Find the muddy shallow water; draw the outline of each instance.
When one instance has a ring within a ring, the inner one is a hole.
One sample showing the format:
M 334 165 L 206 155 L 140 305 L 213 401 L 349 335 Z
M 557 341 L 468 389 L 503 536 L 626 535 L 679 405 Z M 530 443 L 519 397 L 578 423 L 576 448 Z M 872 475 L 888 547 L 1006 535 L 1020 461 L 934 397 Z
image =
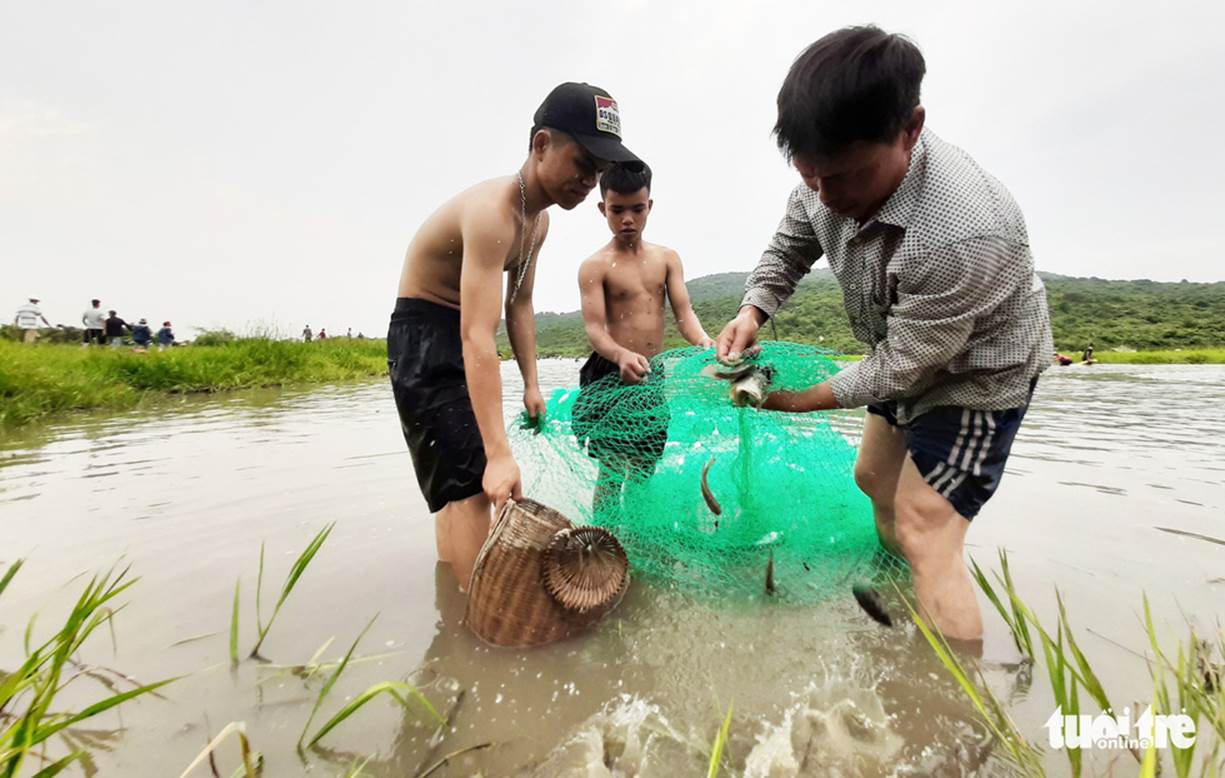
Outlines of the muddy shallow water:
M 704 775 L 710 746 L 729 703 L 735 703 L 726 763 L 735 775 L 994 774 L 1002 770 L 967 705 L 913 629 L 881 630 L 846 597 L 810 608 L 747 602 L 729 606 L 635 583 L 622 606 L 591 635 L 533 652 L 484 648 L 460 625 L 463 603 L 448 569 L 435 565 L 432 522 L 415 485 L 388 388 L 381 382 L 306 391 L 265 391 L 163 402 L 129 414 L 83 417 L 7 435 L 0 444 L 0 522 L 6 529 L 0 563 L 28 560 L 0 602 L 0 669 L 19 664 L 24 624 L 34 611 L 48 630 L 85 583 L 77 576 L 125 559 L 140 578 L 117 621 L 117 650 L 99 633 L 83 658 L 147 682 L 188 672 L 159 699 L 146 698 L 90 722 L 98 775 L 177 776 L 222 725 L 243 720 L 270 776 L 338 775 L 365 758 L 368 776 L 414 775 L 448 753 L 485 742 L 432 775 Z M 1225 532 L 1225 366 L 1101 366 L 1051 369 L 1040 383 L 1000 490 L 970 530 L 971 555 L 993 568 L 997 546 L 1008 549 L 1021 594 L 1044 618 L 1051 619 L 1058 585 L 1085 650 L 1115 700 L 1147 700 L 1150 695 L 1138 609 L 1147 591 L 1164 634 L 1182 638 L 1186 617 L 1207 628 L 1225 616 L 1225 546 L 1154 529 L 1159 526 L 1220 538 Z M 261 542 L 265 543 L 264 619 L 291 563 L 317 530 L 333 520 L 337 526 L 278 617 L 261 652 L 278 665 L 305 663 L 331 637 L 323 658 L 337 660 L 373 615 L 379 615 L 356 654 L 372 658 L 347 670 L 314 726 L 372 683 L 411 677 L 452 723 L 439 743 L 419 707 L 407 711 L 382 699 L 364 708 L 299 758 L 293 749 L 321 684 L 251 662 L 228 668 L 228 625 L 235 580 L 242 578 L 242 647 L 254 643 L 254 590 Z M 1027 735 L 1041 743 L 1053 704 L 1040 669 L 1029 683 L 1003 624 L 983 601 L 987 633 L 983 669 Z M 577 383 L 578 361 L 541 362 L 544 390 Z M 77 709 L 102 693 L 83 683 L 60 702 Z M 519 411 L 517 371 L 504 364 L 508 411 Z M 218 759 L 225 775 L 238 763 L 232 742 Z M 1052 775 L 1067 772 L 1063 754 L 1048 754 Z M 845 412 L 837 423 L 853 435 L 860 416 Z

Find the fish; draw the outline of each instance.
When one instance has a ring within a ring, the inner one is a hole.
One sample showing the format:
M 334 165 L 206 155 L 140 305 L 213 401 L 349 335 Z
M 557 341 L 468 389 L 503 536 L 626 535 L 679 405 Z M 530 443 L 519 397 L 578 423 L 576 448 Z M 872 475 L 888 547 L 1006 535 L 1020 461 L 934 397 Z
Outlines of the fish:
M 1207 641 L 1198 639 L 1195 653 L 1199 672 L 1203 680 L 1203 689 L 1210 694 L 1221 688 L 1223 673 L 1225 673 L 1225 665 L 1214 663 L 1209 659 L 1213 646 Z
M 768 368 L 755 367 L 742 377 L 733 381 L 730 391 L 730 396 L 732 404 L 738 407 L 752 406 L 758 408 L 764 403 L 772 376 L 772 371 Z
M 852 592 L 860 607 L 874 620 L 883 626 L 890 627 L 894 626 L 892 619 L 886 610 L 879 593 L 874 589 L 864 584 L 854 584 L 852 588 Z
M 715 497 L 708 484 L 708 474 L 716 459 L 712 457 L 703 468 L 701 475 L 701 493 L 710 511 L 717 516 L 721 515 L 722 511 L 721 507 Z
M 774 578 L 774 557 L 772 549 L 769 554 L 766 570 L 765 585 L 765 593 L 772 596 L 776 593 L 776 588 Z
M 729 353 L 726 359 L 722 360 L 722 364 L 732 366 L 757 357 L 762 352 L 762 348 L 760 344 L 755 344 L 740 352 L 733 352 Z

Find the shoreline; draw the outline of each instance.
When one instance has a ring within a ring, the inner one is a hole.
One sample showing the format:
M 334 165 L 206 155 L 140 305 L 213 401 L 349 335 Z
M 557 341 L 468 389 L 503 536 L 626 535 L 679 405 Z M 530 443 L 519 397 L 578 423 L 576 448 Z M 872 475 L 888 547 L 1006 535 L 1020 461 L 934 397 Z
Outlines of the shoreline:
M 386 376 L 386 343 L 381 339 L 354 340 L 335 338 L 323 342 L 277 341 L 249 338 L 222 345 L 175 347 L 164 352 L 96 347 L 84 349 L 74 344 L 23 344 L 0 339 L 0 433 L 84 411 L 122 411 L 136 407 L 149 397 L 215 393 L 243 389 L 318 386 Z M 1225 364 L 1225 348 L 1121 352 L 1105 351 L 1094 354 L 1099 364 L 1179 365 Z M 587 350 L 561 349 L 538 354 L 538 359 L 582 359 L 589 355 Z M 839 362 L 858 361 L 863 355 L 848 354 L 831 357 Z M 1069 367 L 1089 367 L 1076 362 Z

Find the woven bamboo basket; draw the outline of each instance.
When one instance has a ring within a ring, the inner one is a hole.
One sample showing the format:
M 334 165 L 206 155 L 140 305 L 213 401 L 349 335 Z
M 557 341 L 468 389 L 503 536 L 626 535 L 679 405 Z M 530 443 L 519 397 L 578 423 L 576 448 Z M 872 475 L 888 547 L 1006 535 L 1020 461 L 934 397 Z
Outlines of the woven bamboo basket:
M 531 499 L 507 500 L 478 555 L 471 578 L 465 621 L 477 636 L 491 645 L 510 647 L 532 647 L 563 640 L 590 627 L 618 604 L 629 585 L 628 560 L 617 539 L 605 530 L 593 527 L 576 528 L 562 514 Z

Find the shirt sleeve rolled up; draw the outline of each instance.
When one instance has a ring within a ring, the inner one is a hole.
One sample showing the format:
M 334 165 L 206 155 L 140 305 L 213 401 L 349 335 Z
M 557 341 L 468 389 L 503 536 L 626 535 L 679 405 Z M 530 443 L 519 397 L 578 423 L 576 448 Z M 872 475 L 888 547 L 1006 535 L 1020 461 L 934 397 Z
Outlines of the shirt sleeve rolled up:
M 966 346 L 975 330 L 976 323 L 1016 292 L 1020 283 L 1030 277 L 1033 270 L 1013 244 L 1002 238 L 981 237 L 941 247 L 897 278 L 896 298 L 886 316 L 886 336 L 866 358 L 837 373 L 830 381 L 834 396 L 841 407 L 852 408 L 875 402 L 904 398 L 922 391 Z

